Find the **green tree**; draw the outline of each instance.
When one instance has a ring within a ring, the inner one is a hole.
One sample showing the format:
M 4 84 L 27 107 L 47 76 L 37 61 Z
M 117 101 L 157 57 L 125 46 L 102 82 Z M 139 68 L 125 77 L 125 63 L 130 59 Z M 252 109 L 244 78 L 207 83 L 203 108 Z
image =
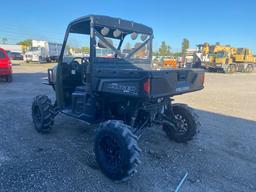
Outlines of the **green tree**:
M 159 52 L 157 51 L 153 51 L 153 56 L 159 57 L 157 56 L 159 56 Z
M 162 56 L 170 56 L 171 54 L 171 47 L 169 45 L 168 46 L 164 40 L 161 44 L 160 48 L 159 49 L 159 55 Z
M 22 50 L 24 54 L 25 53 L 27 49 L 27 48 L 32 46 L 32 39 L 27 39 L 22 41 L 21 41 L 17 43 L 17 45 L 21 45 L 22 46 Z
M 182 55 L 182 53 L 180 52 L 177 52 L 173 53 L 173 56 L 176 57 L 181 57 Z
M 90 52 L 90 48 L 88 47 L 82 47 L 81 50 L 82 52 L 88 54 Z
M 25 47 L 29 47 L 32 46 L 32 39 L 28 39 L 21 41 L 16 44 L 21 45 Z
M 185 38 L 184 37 L 182 44 L 182 54 L 184 55 L 186 51 L 186 49 L 190 48 L 189 47 L 189 40 Z

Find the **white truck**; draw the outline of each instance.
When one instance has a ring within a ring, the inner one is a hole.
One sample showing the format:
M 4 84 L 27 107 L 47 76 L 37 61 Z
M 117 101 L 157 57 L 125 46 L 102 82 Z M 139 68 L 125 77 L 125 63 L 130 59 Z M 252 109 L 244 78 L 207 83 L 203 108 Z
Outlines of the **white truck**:
M 57 43 L 53 43 L 46 41 L 44 41 L 32 40 L 32 45 L 24 55 L 24 61 L 29 62 L 37 62 L 41 63 L 48 62 L 54 62 L 58 61 L 59 56 L 61 51 L 62 45 L 62 44 Z

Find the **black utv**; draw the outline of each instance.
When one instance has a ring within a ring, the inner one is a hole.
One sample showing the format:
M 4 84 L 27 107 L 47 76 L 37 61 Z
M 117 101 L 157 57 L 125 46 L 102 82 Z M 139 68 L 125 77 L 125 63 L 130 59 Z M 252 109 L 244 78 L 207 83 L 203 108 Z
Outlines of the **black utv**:
M 32 106 L 32 115 L 35 128 L 40 133 L 49 133 L 53 126 L 55 116 L 60 112 L 91 124 L 99 124 L 95 138 L 94 149 L 96 160 L 103 173 L 113 180 L 124 180 L 136 172 L 136 166 L 140 163 L 139 156 L 141 152 L 137 142 L 144 129 L 151 126 L 160 127 L 165 131 L 168 137 L 177 142 L 186 142 L 192 139 L 197 132 L 198 122 L 197 117 L 191 108 L 183 104 L 173 104 L 172 96 L 178 95 L 203 89 L 204 77 L 204 71 L 199 69 L 193 69 L 153 70 L 152 65 L 152 49 L 153 31 L 150 27 L 130 21 L 106 16 L 91 15 L 74 20 L 69 25 L 66 32 L 58 65 L 52 69 L 48 69 L 48 84 L 52 86 L 56 96 L 56 101 L 52 103 L 48 97 L 43 95 L 35 97 Z M 89 50 L 82 48 L 84 44 L 78 42 L 84 38 L 88 38 Z M 77 35 L 78 39 L 69 41 L 72 35 Z

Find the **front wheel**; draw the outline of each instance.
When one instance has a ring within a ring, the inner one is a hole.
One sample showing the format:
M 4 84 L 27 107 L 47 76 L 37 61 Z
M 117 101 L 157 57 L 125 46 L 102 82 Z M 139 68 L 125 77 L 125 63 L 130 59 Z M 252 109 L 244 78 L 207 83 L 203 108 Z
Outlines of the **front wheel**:
M 112 120 L 101 124 L 95 139 L 94 148 L 96 159 L 103 173 L 108 177 L 113 180 L 124 180 L 128 178 L 136 172 L 136 166 L 140 163 L 139 156 L 141 150 L 138 146 L 137 141 L 138 138 L 132 133 L 129 126 L 125 124 L 121 121 Z
M 40 96 L 35 97 L 33 101 L 32 108 L 32 117 L 35 128 L 39 133 L 48 133 L 51 131 L 54 121 L 55 114 L 54 109 L 49 98 L 47 96 L 43 95 L 38 95 Z
M 192 140 L 195 135 L 200 124 L 198 120 L 198 117 L 192 109 L 186 105 L 182 104 L 173 104 L 171 110 L 170 106 L 166 111 L 166 114 L 164 114 L 170 118 L 175 118 L 176 124 L 177 124 L 175 127 L 170 124 L 167 122 L 163 123 L 163 129 L 169 138 L 177 142 L 186 142 L 190 140 Z

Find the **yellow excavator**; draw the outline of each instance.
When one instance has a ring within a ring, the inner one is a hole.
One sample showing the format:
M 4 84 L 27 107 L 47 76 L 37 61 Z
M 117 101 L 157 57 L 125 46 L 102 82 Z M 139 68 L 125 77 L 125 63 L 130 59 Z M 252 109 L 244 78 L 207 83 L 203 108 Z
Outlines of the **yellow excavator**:
M 255 66 L 256 62 L 256 58 L 253 55 L 251 50 L 247 48 L 231 48 L 228 50 L 224 50 L 217 52 L 215 62 L 215 66 L 218 66 L 222 68 L 224 72 L 228 73 L 243 72 L 247 72 L 249 73 L 254 71 Z
M 199 48 L 201 53 L 203 54 L 201 55 L 208 58 L 208 62 L 211 64 L 216 63 L 216 58 L 217 60 L 217 62 L 223 62 L 219 59 L 221 59 L 221 57 L 217 57 L 218 52 L 220 56 L 220 53 L 224 53 L 225 51 L 225 54 L 230 52 L 232 48 L 229 46 L 223 46 L 218 44 L 214 45 L 210 45 L 207 43 L 202 44 L 198 45 Z
M 208 43 L 204 43 L 201 47 L 201 52 L 203 56 L 207 56 L 208 57 L 208 61 L 206 64 L 206 68 L 210 70 L 211 71 L 224 71 L 225 73 L 244 72 L 253 72 L 256 67 L 256 57 L 254 57 L 252 52 L 250 49 L 246 48 L 234 48 L 228 45 L 224 46 L 219 44 L 213 45 L 209 45 Z

